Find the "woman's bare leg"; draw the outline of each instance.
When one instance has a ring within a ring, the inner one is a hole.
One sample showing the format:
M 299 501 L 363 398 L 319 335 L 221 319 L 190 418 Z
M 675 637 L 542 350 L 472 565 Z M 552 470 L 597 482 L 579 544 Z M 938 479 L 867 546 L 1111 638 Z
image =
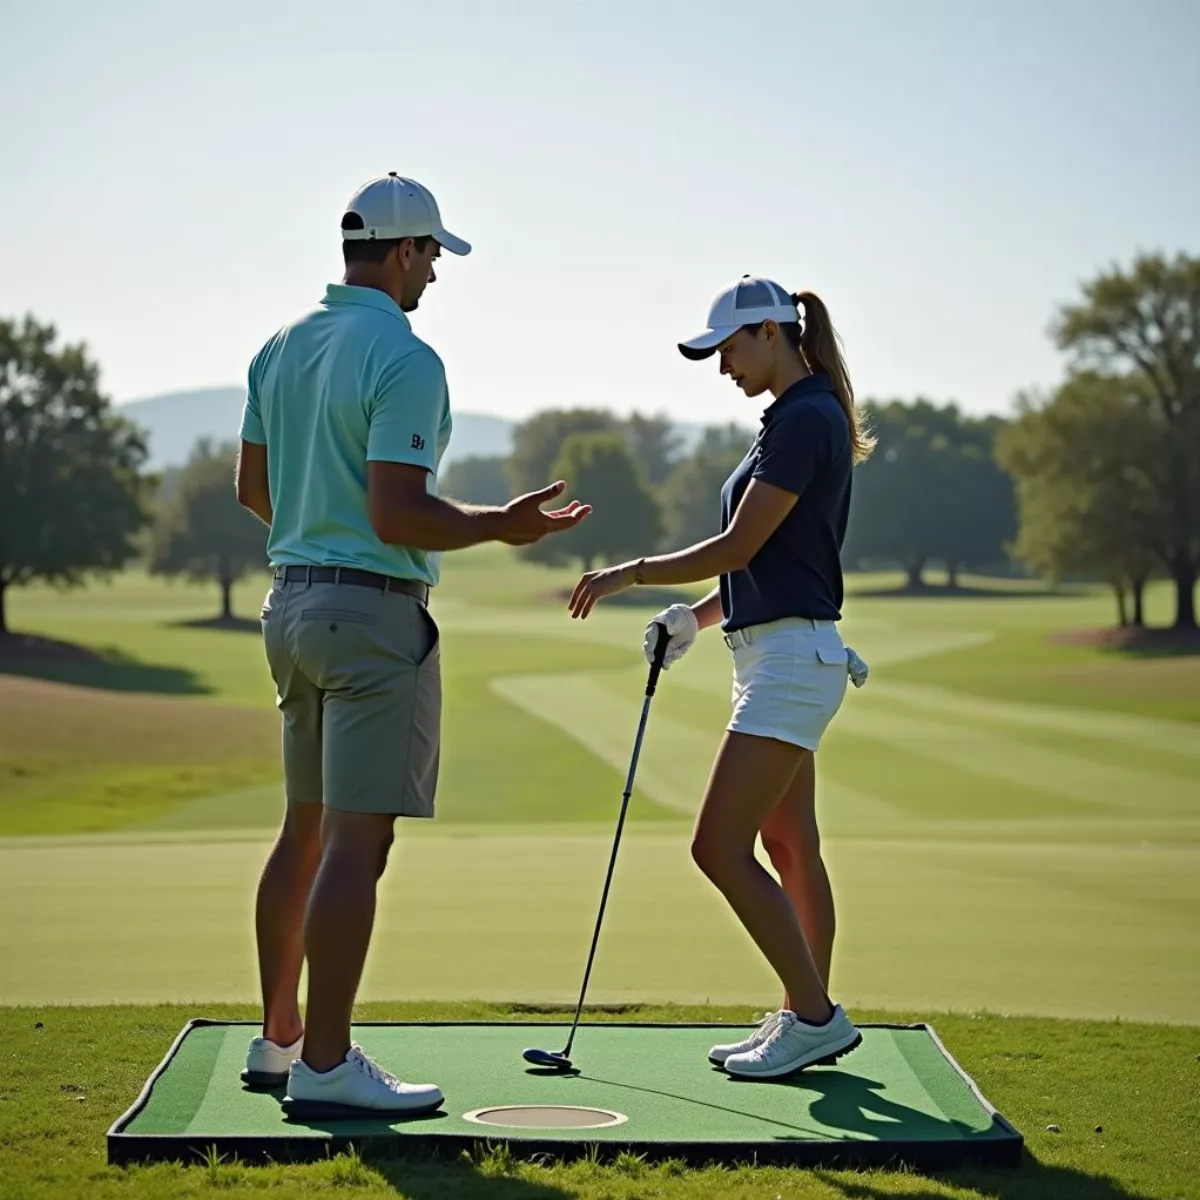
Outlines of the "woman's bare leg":
M 780 978 L 793 1011 L 805 1021 L 821 1025 L 829 1019 L 833 1008 L 793 904 L 783 889 L 755 857 L 754 848 L 761 826 L 783 801 L 808 751 L 782 741 L 738 733 L 726 733 L 715 761 L 693 835 L 692 854 L 698 866 L 726 898 L 736 915 Z
M 779 805 L 767 818 L 761 829 L 763 846 L 795 911 L 824 987 L 828 991 L 836 924 L 835 907 L 829 878 L 822 856 L 815 809 L 815 757 L 810 753 L 805 755 L 800 767 Z M 785 994 L 783 1008 L 793 1007 Z

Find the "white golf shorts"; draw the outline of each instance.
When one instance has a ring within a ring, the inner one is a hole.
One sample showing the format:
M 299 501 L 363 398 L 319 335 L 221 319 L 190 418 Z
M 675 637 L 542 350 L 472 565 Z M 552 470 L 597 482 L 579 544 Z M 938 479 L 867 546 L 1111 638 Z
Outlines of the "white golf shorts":
M 733 713 L 727 728 L 732 732 L 778 739 L 816 752 L 823 734 L 843 703 L 848 683 L 848 654 L 835 621 L 790 618 L 742 629 L 724 637 L 734 656 Z

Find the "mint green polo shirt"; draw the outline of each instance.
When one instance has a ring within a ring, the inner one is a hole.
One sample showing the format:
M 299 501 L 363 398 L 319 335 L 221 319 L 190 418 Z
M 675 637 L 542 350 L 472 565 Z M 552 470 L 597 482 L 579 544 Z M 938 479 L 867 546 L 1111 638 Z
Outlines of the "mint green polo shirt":
M 441 358 L 413 333 L 409 319 L 389 295 L 372 288 L 331 284 L 318 305 L 272 335 L 251 362 L 241 432 L 243 440 L 266 445 L 273 517 L 267 550 L 273 565 L 352 566 L 435 586 L 440 578 L 440 553 L 382 543 L 371 527 L 367 501 L 367 462 L 378 461 L 412 464 L 427 470 L 427 491 L 437 493 L 437 471 L 452 429 L 447 383 Z

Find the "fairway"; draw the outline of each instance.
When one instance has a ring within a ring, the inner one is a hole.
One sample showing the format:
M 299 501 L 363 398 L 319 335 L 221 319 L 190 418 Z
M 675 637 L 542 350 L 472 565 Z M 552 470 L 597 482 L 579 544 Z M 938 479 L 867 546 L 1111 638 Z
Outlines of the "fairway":
M 1200 964 L 1193 947 L 1200 916 L 1200 688 L 1195 659 L 1138 661 L 1051 640 L 1053 632 L 1107 622 L 1105 596 L 1024 596 L 1011 584 L 993 598 L 908 600 L 849 596 L 845 636 L 873 667 L 867 687 L 851 691 L 819 758 L 819 810 L 840 911 L 834 986 L 846 1003 L 873 1007 L 1200 1022 Z M 0 674 L 0 911 L 1 1003 L 252 1001 L 256 990 L 251 917 L 252 889 L 280 809 L 277 718 L 256 632 L 202 627 L 213 601 L 206 590 L 130 576 L 85 591 L 16 593 L 13 625 L 93 647 L 91 660 L 55 663 L 38 678 Z M 554 596 L 572 574 L 522 567 L 492 548 L 454 557 L 433 608 L 444 634 L 445 750 L 436 821 L 404 823 L 381 899 L 379 935 L 363 987 L 364 999 L 492 999 L 533 1004 L 573 1000 L 601 887 L 645 679 L 639 633 L 653 609 L 603 604 L 587 623 L 571 622 Z M 776 1004 L 770 972 L 687 853 L 690 828 L 729 705 L 729 656 L 711 634 L 663 678 L 652 713 L 590 996 L 594 1001 Z M 254 614 L 264 583 L 255 579 L 238 590 L 238 611 Z
M 955 1010 L 1196 1022 L 1200 969 L 1195 953 L 1197 856 L 1193 848 L 834 840 L 829 853 L 845 938 L 836 957 L 835 990 L 849 1004 L 932 1012 Z M 249 898 L 266 850 L 265 842 L 193 839 L 45 843 L 0 849 L 0 911 L 24 917 L 6 921 L 0 938 L 6 1003 L 209 1001 L 251 1000 L 256 988 Z M 574 1003 L 612 835 L 514 832 L 501 837 L 465 828 L 460 836 L 419 834 L 399 848 L 381 897 L 377 938 L 362 990 L 363 999 L 492 998 L 525 1003 Z M 685 831 L 635 833 L 623 846 L 588 1000 L 600 1003 L 745 1003 L 767 1008 L 776 1000 L 770 971 L 688 858 Z

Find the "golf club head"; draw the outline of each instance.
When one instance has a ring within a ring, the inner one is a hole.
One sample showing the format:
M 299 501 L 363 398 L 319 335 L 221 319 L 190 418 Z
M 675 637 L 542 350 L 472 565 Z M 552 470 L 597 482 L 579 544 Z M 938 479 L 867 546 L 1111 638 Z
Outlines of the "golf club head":
M 552 1052 L 542 1049 L 530 1048 L 523 1051 L 523 1056 L 526 1061 L 534 1065 L 562 1071 L 570 1070 L 572 1066 L 571 1060 L 561 1053 Z

